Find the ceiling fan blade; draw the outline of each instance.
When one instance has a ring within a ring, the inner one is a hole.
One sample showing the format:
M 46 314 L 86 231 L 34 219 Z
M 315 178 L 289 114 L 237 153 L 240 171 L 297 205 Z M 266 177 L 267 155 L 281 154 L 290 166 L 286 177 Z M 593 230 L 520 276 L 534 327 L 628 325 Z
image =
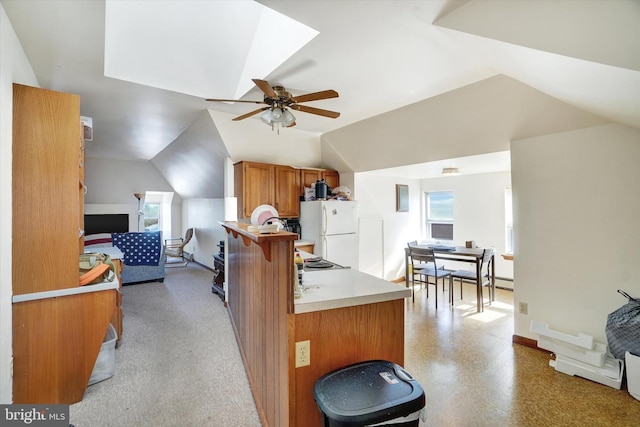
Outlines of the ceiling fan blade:
M 278 99 L 278 97 L 276 93 L 275 93 L 273 89 L 267 81 L 256 79 L 252 79 L 252 80 L 256 85 L 268 98 L 277 99 Z
M 295 103 L 299 103 L 332 98 L 336 98 L 340 95 L 334 90 L 325 90 L 323 91 L 305 94 L 298 96 L 292 97 L 292 101 Z
M 289 107 L 295 110 L 304 112 L 323 116 L 332 118 L 336 118 L 340 116 L 341 113 L 328 110 L 320 109 L 303 105 L 293 104 Z
M 263 101 L 240 100 L 222 99 L 205 99 L 205 101 L 216 102 L 231 102 L 236 103 L 234 102 L 243 103 L 265 104 L 264 103 Z
M 239 121 L 257 114 L 270 108 L 271 107 L 265 107 L 258 109 L 232 119 L 234 121 Z

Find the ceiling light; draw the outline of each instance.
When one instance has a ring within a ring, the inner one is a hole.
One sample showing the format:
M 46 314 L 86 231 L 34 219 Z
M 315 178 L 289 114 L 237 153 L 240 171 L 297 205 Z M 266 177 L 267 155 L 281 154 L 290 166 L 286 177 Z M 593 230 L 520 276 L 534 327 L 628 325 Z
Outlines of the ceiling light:
M 272 110 L 272 121 L 276 123 L 280 123 L 282 121 L 282 117 L 283 113 L 281 108 L 277 107 Z
M 278 127 L 288 127 L 294 124 L 296 119 L 294 115 L 285 107 L 276 107 L 269 109 L 265 110 L 260 116 L 261 121 L 269 126 L 273 128 Z M 279 128 L 278 131 L 279 134 Z
M 283 120 L 282 122 L 285 127 L 287 127 L 291 125 L 296 121 L 295 117 L 289 110 L 285 109 L 284 108 L 283 115 Z
M 448 167 L 442 169 L 442 174 L 445 175 L 455 175 L 459 174 L 459 169 L 455 167 Z
M 272 109 L 268 109 L 262 113 L 260 117 L 261 121 L 266 124 L 270 126 L 272 126 L 273 118 L 273 114 L 271 110 Z

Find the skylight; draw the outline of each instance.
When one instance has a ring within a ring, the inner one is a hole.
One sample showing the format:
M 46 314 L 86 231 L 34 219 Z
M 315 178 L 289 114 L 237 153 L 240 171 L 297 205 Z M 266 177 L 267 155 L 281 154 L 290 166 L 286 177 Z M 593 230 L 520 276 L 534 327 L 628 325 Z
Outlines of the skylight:
M 317 35 L 317 31 L 253 1 L 127 1 L 107 0 L 105 14 L 105 76 L 200 97 L 240 98 L 255 86 L 251 78 L 264 78 Z

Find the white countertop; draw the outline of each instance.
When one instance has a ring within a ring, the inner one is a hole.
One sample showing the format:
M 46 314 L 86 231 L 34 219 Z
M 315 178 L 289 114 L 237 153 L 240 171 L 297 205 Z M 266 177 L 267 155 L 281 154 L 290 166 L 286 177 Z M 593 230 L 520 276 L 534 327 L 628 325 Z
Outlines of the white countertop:
M 396 284 L 356 270 L 347 268 L 308 272 L 303 273 L 303 283 L 305 287 L 302 297 L 294 300 L 294 311 L 297 314 L 382 302 L 405 298 L 411 296 L 411 291 L 403 284 Z

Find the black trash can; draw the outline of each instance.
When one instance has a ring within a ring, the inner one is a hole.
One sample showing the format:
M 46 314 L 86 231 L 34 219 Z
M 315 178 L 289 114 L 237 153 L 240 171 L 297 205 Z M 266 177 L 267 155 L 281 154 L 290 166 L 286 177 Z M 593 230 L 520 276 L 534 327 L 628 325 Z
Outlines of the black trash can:
M 359 427 L 375 424 L 383 426 L 386 421 L 394 421 L 392 427 L 418 427 L 419 419 L 425 405 L 425 395 L 421 386 L 410 374 L 397 364 L 382 360 L 374 360 L 353 364 L 331 372 L 318 379 L 314 387 L 314 398 L 323 415 L 324 427 Z

